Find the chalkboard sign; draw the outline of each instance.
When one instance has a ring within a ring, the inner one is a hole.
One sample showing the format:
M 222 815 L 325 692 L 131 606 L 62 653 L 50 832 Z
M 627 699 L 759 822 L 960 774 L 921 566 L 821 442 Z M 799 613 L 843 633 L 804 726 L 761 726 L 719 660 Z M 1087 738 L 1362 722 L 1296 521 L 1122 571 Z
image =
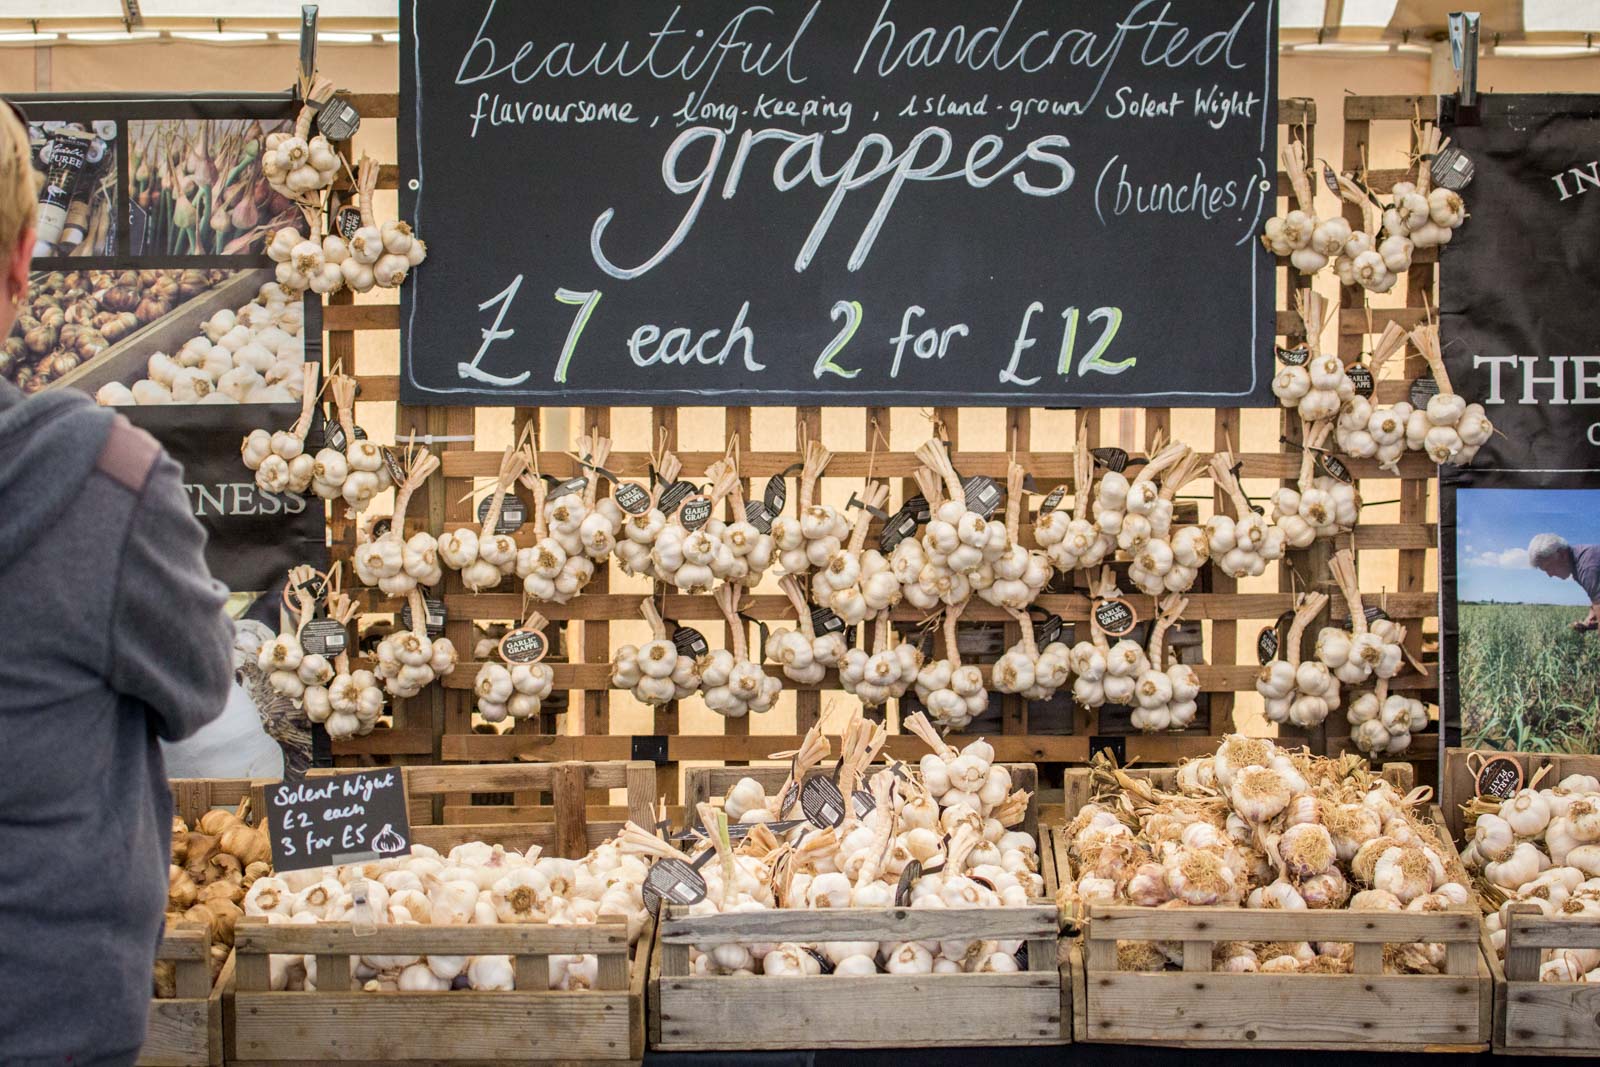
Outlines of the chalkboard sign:
M 1272 406 L 1273 259 L 1256 238 L 1276 206 L 1276 6 L 1249 0 L 1160 5 L 1129 0 L 907 0 L 635 1 L 576 4 L 546 0 L 403 0 L 401 7 L 401 213 L 429 243 L 429 261 L 402 286 L 402 402 L 417 404 L 864 404 Z
M 265 787 L 264 796 L 274 870 L 281 872 L 363 862 L 410 853 L 410 831 L 402 771 L 396 768 L 279 782 Z

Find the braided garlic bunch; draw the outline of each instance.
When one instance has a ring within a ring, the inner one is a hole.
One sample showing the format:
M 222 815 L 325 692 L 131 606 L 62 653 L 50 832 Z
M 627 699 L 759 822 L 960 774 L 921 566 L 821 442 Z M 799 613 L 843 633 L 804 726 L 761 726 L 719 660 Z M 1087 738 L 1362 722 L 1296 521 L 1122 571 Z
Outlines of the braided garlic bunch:
M 1188 603 L 1187 599 L 1174 594 L 1161 601 L 1158 617 L 1152 623 L 1147 648 L 1149 667 L 1137 678 L 1134 694 L 1135 704 L 1130 721 L 1133 726 L 1145 733 L 1187 728 L 1195 719 L 1200 686 L 1198 677 L 1191 666 L 1178 662 L 1166 666 L 1165 635 L 1179 620 Z
M 660 706 L 692 695 L 700 689 L 701 681 L 696 661 L 690 657 L 680 654 L 676 645 L 667 633 L 664 620 L 650 598 L 645 598 L 640 604 L 640 613 L 650 625 L 654 637 L 642 646 L 627 644 L 618 647 L 613 659 L 610 683 L 613 688 L 630 690 L 634 698 L 647 705 Z
M 488 508 L 480 527 L 464 526 L 445 534 L 438 542 L 439 557 L 445 566 L 460 572 L 465 586 L 472 592 L 482 592 L 498 587 L 504 575 L 516 572 L 518 545 L 511 535 L 495 532 L 501 516 L 504 498 L 526 466 L 529 456 L 517 445 L 507 447 L 503 454 Z
M 1281 216 L 1274 216 L 1266 222 L 1261 240 L 1264 246 L 1276 256 L 1287 256 L 1295 268 L 1304 274 L 1313 274 L 1327 265 L 1330 256 L 1338 254 L 1350 236 L 1348 224 L 1341 217 L 1321 221 L 1316 216 L 1303 143 L 1291 142 L 1281 153 L 1297 207 Z
M 308 489 L 316 473 L 315 458 L 305 452 L 305 441 L 311 427 L 318 392 L 316 386 L 320 365 L 309 361 L 303 368 L 302 410 L 299 417 L 290 429 L 271 432 L 258 428 L 245 437 L 241 445 L 241 456 L 246 467 L 254 472 L 256 485 L 265 492 L 274 493 L 290 492 L 301 493 Z
M 1219 511 L 1205 524 L 1211 558 L 1224 573 L 1234 578 L 1255 577 L 1264 573 L 1266 563 L 1283 557 L 1287 537 L 1282 529 L 1271 524 L 1251 506 L 1234 471 L 1234 459 L 1230 450 L 1215 453 L 1210 464 L 1213 481 L 1232 502 L 1237 517 L 1231 517 Z
M 1129 568 L 1129 577 L 1142 592 L 1154 596 L 1188 591 L 1198 578 L 1199 568 L 1209 559 L 1210 547 L 1206 531 L 1200 526 L 1185 526 L 1172 533 L 1173 497 L 1206 466 L 1198 454 L 1186 449 L 1185 454 L 1163 479 L 1158 499 L 1148 518 L 1151 534 L 1134 552 L 1134 558 Z
M 1098 566 L 1117 548 L 1115 539 L 1104 534 L 1091 519 L 1091 502 L 1096 498 L 1093 489 L 1093 457 L 1087 446 L 1087 412 L 1080 411 L 1074 456 L 1073 511 L 1057 510 L 1041 513 L 1035 520 L 1035 538 L 1056 570 L 1065 575 L 1080 567 L 1087 570 Z
M 814 568 L 823 566 L 850 535 L 850 524 L 837 510 L 816 500 L 817 482 L 833 456 L 820 441 L 808 441 L 804 456 L 795 516 L 781 516 L 774 521 L 772 533 L 778 552 L 779 566 L 785 574 L 802 575 Z
M 1009 613 L 1022 629 L 1018 644 L 1012 646 L 997 660 L 993 672 L 993 681 L 996 689 L 1004 693 L 1017 694 L 1029 700 L 1048 700 L 1066 683 L 1070 675 L 1070 650 L 1062 641 L 1054 641 L 1039 649 L 1032 620 L 1024 611 L 1012 609 Z
M 433 587 L 443 578 L 436 539 L 425 530 L 416 532 L 408 540 L 404 533 L 406 511 L 414 494 L 440 465 L 439 458 L 424 450 L 419 450 L 410 459 L 406 478 L 397 488 L 389 528 L 377 538 L 368 539 L 369 529 L 365 523 L 357 523 L 358 543 L 352 557 L 353 568 L 359 580 L 368 587 L 376 586 L 388 596 L 404 596 L 419 585 Z
M 653 578 L 657 577 L 651 553 L 653 546 L 668 522 L 658 505 L 665 490 L 676 482 L 681 471 L 681 463 L 671 451 L 663 448 L 652 456 L 653 482 L 648 494 L 650 506 L 639 515 L 626 515 L 622 524 L 622 537 L 616 544 L 616 556 L 624 572 L 629 575 Z
M 819 636 L 815 632 L 811 610 L 797 579 L 791 574 L 780 580 L 780 587 L 796 611 L 796 627 L 792 629 L 774 629 L 768 636 L 765 647 L 766 658 L 780 664 L 786 677 L 801 684 L 815 684 L 822 680 L 828 667 L 837 666 L 847 650 L 842 635 L 837 633 Z
M 923 665 L 923 655 L 914 643 L 897 643 L 887 610 L 877 614 L 874 630 L 874 651 L 869 655 L 863 647 L 847 649 L 839 665 L 839 678 L 842 688 L 861 699 L 865 706 L 872 707 L 903 696 L 914 683 Z
M 1314 291 L 1304 290 L 1296 292 L 1297 306 L 1305 332 L 1309 357 L 1304 365 L 1285 364 L 1273 380 L 1272 389 L 1284 408 L 1296 408 L 1304 422 L 1314 422 L 1336 418 L 1345 402 L 1355 396 L 1355 388 L 1346 371 L 1342 360 L 1335 354 L 1321 352 L 1321 332 L 1331 318 L 1326 300 Z
M 744 625 L 738 614 L 737 606 L 741 591 L 738 587 L 724 584 L 716 592 L 715 599 L 728 623 L 731 648 L 713 650 L 699 665 L 703 699 L 710 710 L 730 718 L 744 717 L 752 712 L 761 713 L 771 710 L 782 690 L 782 682 L 777 678 L 767 675 L 761 666 L 748 658 Z
M 1263 698 L 1266 718 L 1277 723 L 1289 723 L 1304 728 L 1320 724 L 1339 703 L 1339 680 L 1317 659 L 1302 661 L 1300 648 L 1305 630 L 1327 605 L 1328 597 L 1321 593 L 1311 593 L 1302 597 L 1294 615 L 1282 655 L 1263 665 L 1258 674 L 1255 688 Z
M 974 581 L 979 597 L 992 605 L 1012 611 L 1021 611 L 1036 600 L 1052 576 L 1052 566 L 1047 554 L 1037 549 L 1028 549 L 1020 543 L 1020 523 L 1024 505 L 1024 484 L 1025 472 L 1019 464 L 1012 462 L 1008 470 L 1005 524 L 1007 546 L 1005 552 L 982 572 L 988 580 L 982 583 Z
M 1005 553 L 1009 541 L 1004 524 L 992 522 L 968 508 L 965 488 L 949 459 L 943 443 L 935 437 L 918 448 L 916 455 L 926 469 L 938 476 L 945 486 L 947 497 L 935 507 L 933 498 L 929 497 L 931 517 L 921 539 L 930 566 L 967 579 L 985 563 L 993 563 Z
M 881 509 L 888 497 L 888 488 L 880 482 L 867 487 L 848 542 L 832 554 L 812 576 L 812 595 L 817 604 L 831 609 L 849 625 L 857 625 L 873 614 L 900 601 L 900 585 L 889 570 L 888 561 L 875 551 L 871 552 L 874 575 L 866 574 L 869 556 L 864 546 L 874 509 Z M 872 598 L 868 597 L 868 585 L 875 585 Z
M 515 720 L 527 719 L 537 714 L 553 689 L 554 677 L 552 668 L 544 662 L 512 663 L 485 660 L 474 682 L 474 691 L 478 699 L 477 711 L 486 722 L 497 723 L 509 717 Z M 522 629 L 543 632 L 549 621 L 534 610 L 523 624 Z
M 943 628 L 945 643 L 945 658 L 924 664 L 915 680 L 916 695 L 934 722 L 947 729 L 961 729 L 988 708 L 988 693 L 978 667 L 961 664 L 958 640 L 958 621 L 969 601 L 963 601 L 946 609 Z
M 1287 546 L 1304 549 L 1318 539 L 1329 539 L 1354 527 L 1359 514 L 1360 500 L 1353 486 L 1324 475 L 1319 477 L 1315 471 L 1316 460 L 1332 430 L 1332 424 L 1325 422 L 1310 424 L 1302 422 L 1301 461 L 1298 488 L 1280 487 L 1273 495 L 1273 521 L 1283 532 Z
M 1138 551 L 1154 533 L 1153 518 L 1159 521 L 1164 514 L 1164 525 L 1169 528 L 1172 512 L 1170 496 L 1163 509 L 1158 477 L 1184 460 L 1190 451 L 1187 446 L 1176 441 L 1158 449 L 1131 481 L 1122 473 L 1108 470 L 1097 484 L 1093 513 L 1100 532 L 1115 541 L 1118 548 L 1131 552 Z
M 429 638 L 426 627 L 427 614 L 423 596 L 419 590 L 413 589 L 407 596 L 412 622 L 410 630 L 398 629 L 380 642 L 377 651 L 377 676 L 391 695 L 403 698 L 414 697 L 437 678 L 449 675 L 455 668 L 458 656 L 452 642 L 447 637 Z
M 1406 450 L 1405 428 L 1412 409 L 1409 404 L 1395 406 L 1375 404 L 1370 398 L 1357 395 L 1346 401 L 1335 424 L 1335 439 L 1341 452 L 1353 458 L 1363 459 L 1376 458 L 1382 467 L 1398 473 L 1398 460 Z M 1376 379 L 1385 363 L 1404 346 L 1406 333 L 1397 323 L 1389 322 L 1374 348 L 1368 362 L 1369 373 Z

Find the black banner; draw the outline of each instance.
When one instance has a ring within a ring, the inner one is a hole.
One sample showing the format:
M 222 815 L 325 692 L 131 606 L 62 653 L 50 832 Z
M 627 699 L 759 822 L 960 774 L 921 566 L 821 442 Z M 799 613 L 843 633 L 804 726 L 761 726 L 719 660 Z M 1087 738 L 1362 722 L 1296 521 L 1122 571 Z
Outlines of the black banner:
M 405 0 L 401 8 L 401 212 L 430 244 L 430 262 L 403 286 L 401 400 L 414 404 L 606 403 L 1271 405 L 1274 262 L 1255 238 L 1276 204 L 1276 7 L 1251 0 L 1156 5 L 1138 0 L 824 0 L 562 3 L 551 0 Z
M 1593 307 L 1600 284 L 1600 95 L 1489 95 L 1482 98 L 1475 125 L 1455 122 L 1447 105 L 1440 127 L 1471 161 L 1476 176 L 1463 191 L 1470 217 L 1441 255 L 1440 321 L 1444 360 L 1457 392 L 1484 405 L 1497 430 L 1468 467 L 1440 469 L 1441 659 L 1445 743 L 1471 747 L 1569 752 L 1600 751 L 1600 729 L 1591 712 L 1600 676 L 1600 641 L 1593 622 L 1600 596 L 1600 320 Z

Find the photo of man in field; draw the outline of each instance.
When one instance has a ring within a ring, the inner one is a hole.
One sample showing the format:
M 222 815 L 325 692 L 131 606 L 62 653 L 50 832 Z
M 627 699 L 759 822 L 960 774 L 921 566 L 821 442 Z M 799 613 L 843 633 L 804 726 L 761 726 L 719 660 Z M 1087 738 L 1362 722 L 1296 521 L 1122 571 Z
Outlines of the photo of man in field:
M 1548 489 L 1462 489 L 1456 495 L 1458 670 L 1463 743 L 1471 747 L 1560 752 L 1600 752 L 1600 635 L 1594 632 L 1600 622 L 1600 546 L 1595 517 L 1600 514 L 1600 490 Z

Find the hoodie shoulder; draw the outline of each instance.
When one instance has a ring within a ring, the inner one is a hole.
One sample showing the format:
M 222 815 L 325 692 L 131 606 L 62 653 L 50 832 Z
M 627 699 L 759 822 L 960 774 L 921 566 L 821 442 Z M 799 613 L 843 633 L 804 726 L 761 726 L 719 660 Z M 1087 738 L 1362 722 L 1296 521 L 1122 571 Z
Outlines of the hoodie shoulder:
M 135 495 L 141 493 L 157 460 L 161 454 L 161 446 L 150 434 L 128 422 L 124 416 L 117 414 L 112 420 L 106 440 L 97 460 L 96 469 Z

